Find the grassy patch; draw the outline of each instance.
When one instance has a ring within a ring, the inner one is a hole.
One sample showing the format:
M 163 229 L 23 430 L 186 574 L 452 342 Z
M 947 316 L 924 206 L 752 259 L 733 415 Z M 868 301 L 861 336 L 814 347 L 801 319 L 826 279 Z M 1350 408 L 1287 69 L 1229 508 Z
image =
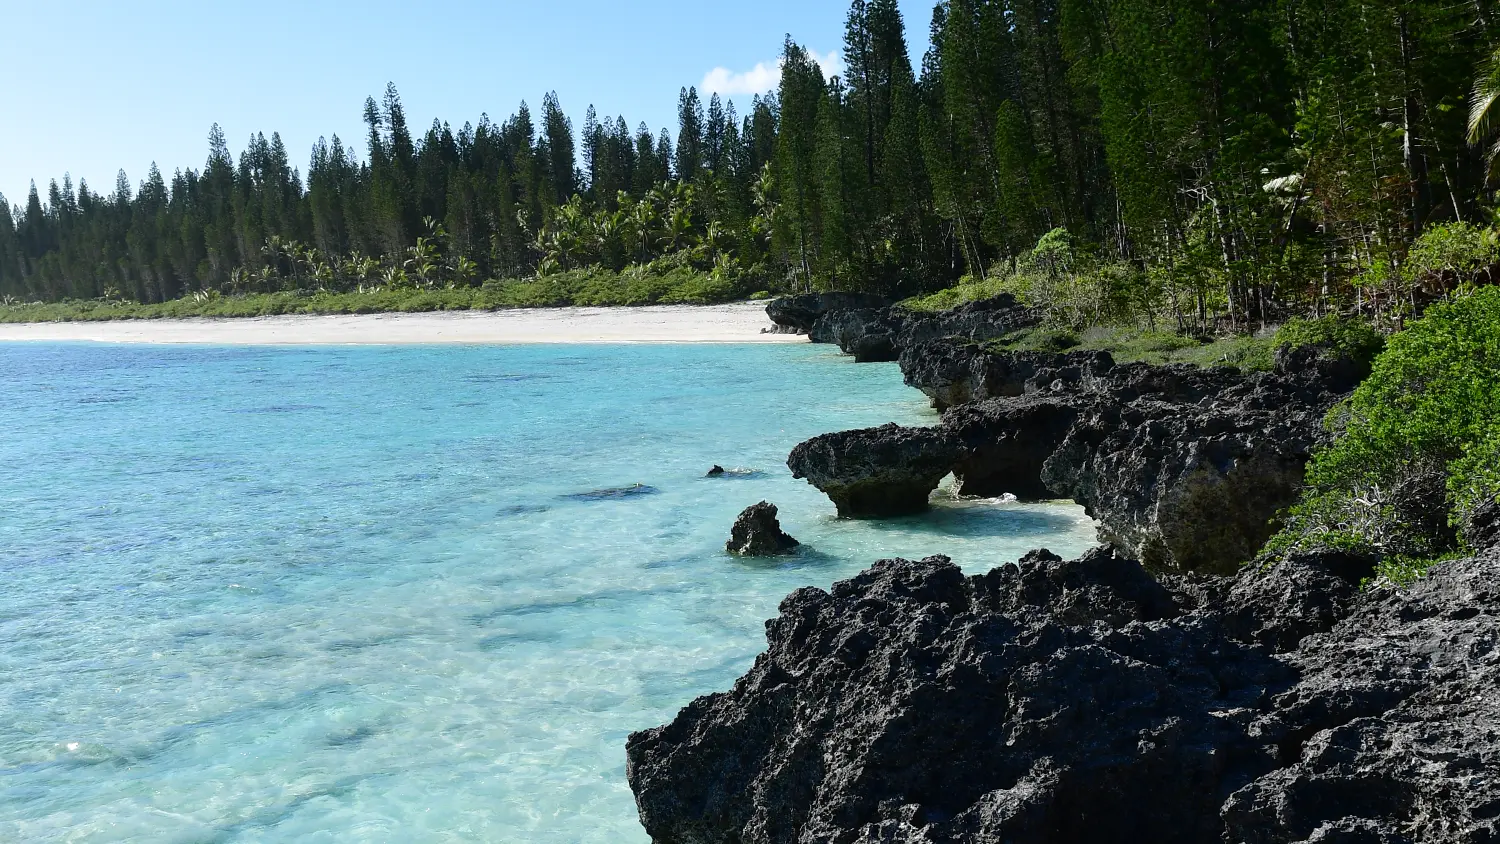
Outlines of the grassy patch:
M 992 298 L 1003 293 L 1017 295 L 1022 292 L 1013 278 L 996 276 L 978 281 L 970 276 L 965 276 L 954 286 L 925 296 L 909 298 L 899 303 L 899 307 L 915 313 L 933 313 L 945 310 L 970 302 Z

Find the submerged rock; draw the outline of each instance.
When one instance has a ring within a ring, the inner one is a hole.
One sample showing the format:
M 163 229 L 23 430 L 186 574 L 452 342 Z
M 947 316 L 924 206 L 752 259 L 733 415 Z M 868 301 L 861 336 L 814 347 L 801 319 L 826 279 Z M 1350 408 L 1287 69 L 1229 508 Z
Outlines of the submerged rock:
M 581 501 L 594 501 L 626 498 L 659 494 L 660 490 L 644 484 L 638 483 L 629 486 L 610 488 L 604 488 L 562 496 L 564 500 Z
M 791 452 L 787 462 L 795 478 L 807 480 L 830 497 L 842 518 L 881 518 L 922 512 L 929 507 L 929 496 L 951 470 L 959 453 L 959 444 L 948 431 L 938 428 L 910 428 L 889 424 L 881 427 L 823 435 L 802 443 Z
M 774 556 L 787 553 L 799 546 L 799 542 L 782 531 L 777 515 L 779 509 L 774 505 L 763 501 L 744 510 L 736 520 L 731 530 L 731 538 L 726 545 L 726 552 L 742 556 Z
M 1036 551 L 1015 565 L 968 578 L 945 558 L 885 561 L 830 590 L 800 589 L 783 601 L 779 618 L 767 623 L 768 649 L 732 690 L 697 699 L 667 725 L 629 737 L 627 772 L 645 828 L 656 842 L 762 844 L 798 842 L 948 844 L 1150 842 L 1488 842 L 1500 840 L 1500 636 L 1500 558 L 1493 554 L 1441 566 L 1409 591 L 1357 591 L 1358 564 L 1338 558 L 1304 557 L 1246 571 L 1226 586 L 1153 579 L 1140 566 L 1101 549 L 1070 562 Z

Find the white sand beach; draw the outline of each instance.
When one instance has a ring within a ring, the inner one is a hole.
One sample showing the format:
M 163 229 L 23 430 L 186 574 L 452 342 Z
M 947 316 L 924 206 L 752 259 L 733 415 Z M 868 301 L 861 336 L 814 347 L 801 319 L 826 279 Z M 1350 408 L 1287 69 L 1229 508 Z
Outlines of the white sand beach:
M 807 342 L 802 336 L 761 332 L 772 327 L 763 303 L 750 302 L 715 306 L 657 306 L 647 307 L 528 309 L 491 312 L 448 312 L 397 314 L 286 316 L 250 318 L 0 324 L 0 341 L 89 341 L 113 343 L 262 345 L 342 345 L 605 343 L 772 343 Z

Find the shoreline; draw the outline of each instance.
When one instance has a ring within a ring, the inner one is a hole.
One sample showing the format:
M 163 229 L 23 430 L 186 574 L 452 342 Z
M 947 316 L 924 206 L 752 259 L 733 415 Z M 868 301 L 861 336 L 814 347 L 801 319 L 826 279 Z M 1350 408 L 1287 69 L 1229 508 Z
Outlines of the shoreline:
M 763 302 L 744 302 L 721 305 L 683 305 L 628 307 L 578 307 L 475 311 L 131 320 L 0 324 L 0 342 L 71 342 L 277 346 L 322 345 L 471 345 L 776 343 L 807 342 L 804 336 L 774 333 Z

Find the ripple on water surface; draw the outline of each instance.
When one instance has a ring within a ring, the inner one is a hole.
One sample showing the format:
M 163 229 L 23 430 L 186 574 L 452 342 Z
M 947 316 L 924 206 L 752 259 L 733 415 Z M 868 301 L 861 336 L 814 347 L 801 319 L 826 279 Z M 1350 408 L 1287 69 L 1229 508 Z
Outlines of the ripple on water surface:
M 946 553 L 973 572 L 1011 561 L 1035 546 L 1070 555 L 1092 544 L 1092 527 L 1075 506 L 944 501 L 928 516 L 885 522 L 839 522 L 825 497 L 790 476 L 782 461 L 793 444 L 816 433 L 893 421 L 919 425 L 936 420 L 892 365 L 859 365 L 810 345 L 258 349 L 0 345 L 0 466 L 0 712 L 0 841 L 424 841 L 645 842 L 624 777 L 623 740 L 631 730 L 663 723 L 695 695 L 728 687 L 764 646 L 763 623 L 788 591 L 847 577 L 881 557 Z M 807 546 L 798 556 L 764 562 L 729 559 L 721 551 L 734 515 L 761 498 L 778 503 L 784 526 Z M 716 464 L 760 473 L 731 480 L 703 476 Z

